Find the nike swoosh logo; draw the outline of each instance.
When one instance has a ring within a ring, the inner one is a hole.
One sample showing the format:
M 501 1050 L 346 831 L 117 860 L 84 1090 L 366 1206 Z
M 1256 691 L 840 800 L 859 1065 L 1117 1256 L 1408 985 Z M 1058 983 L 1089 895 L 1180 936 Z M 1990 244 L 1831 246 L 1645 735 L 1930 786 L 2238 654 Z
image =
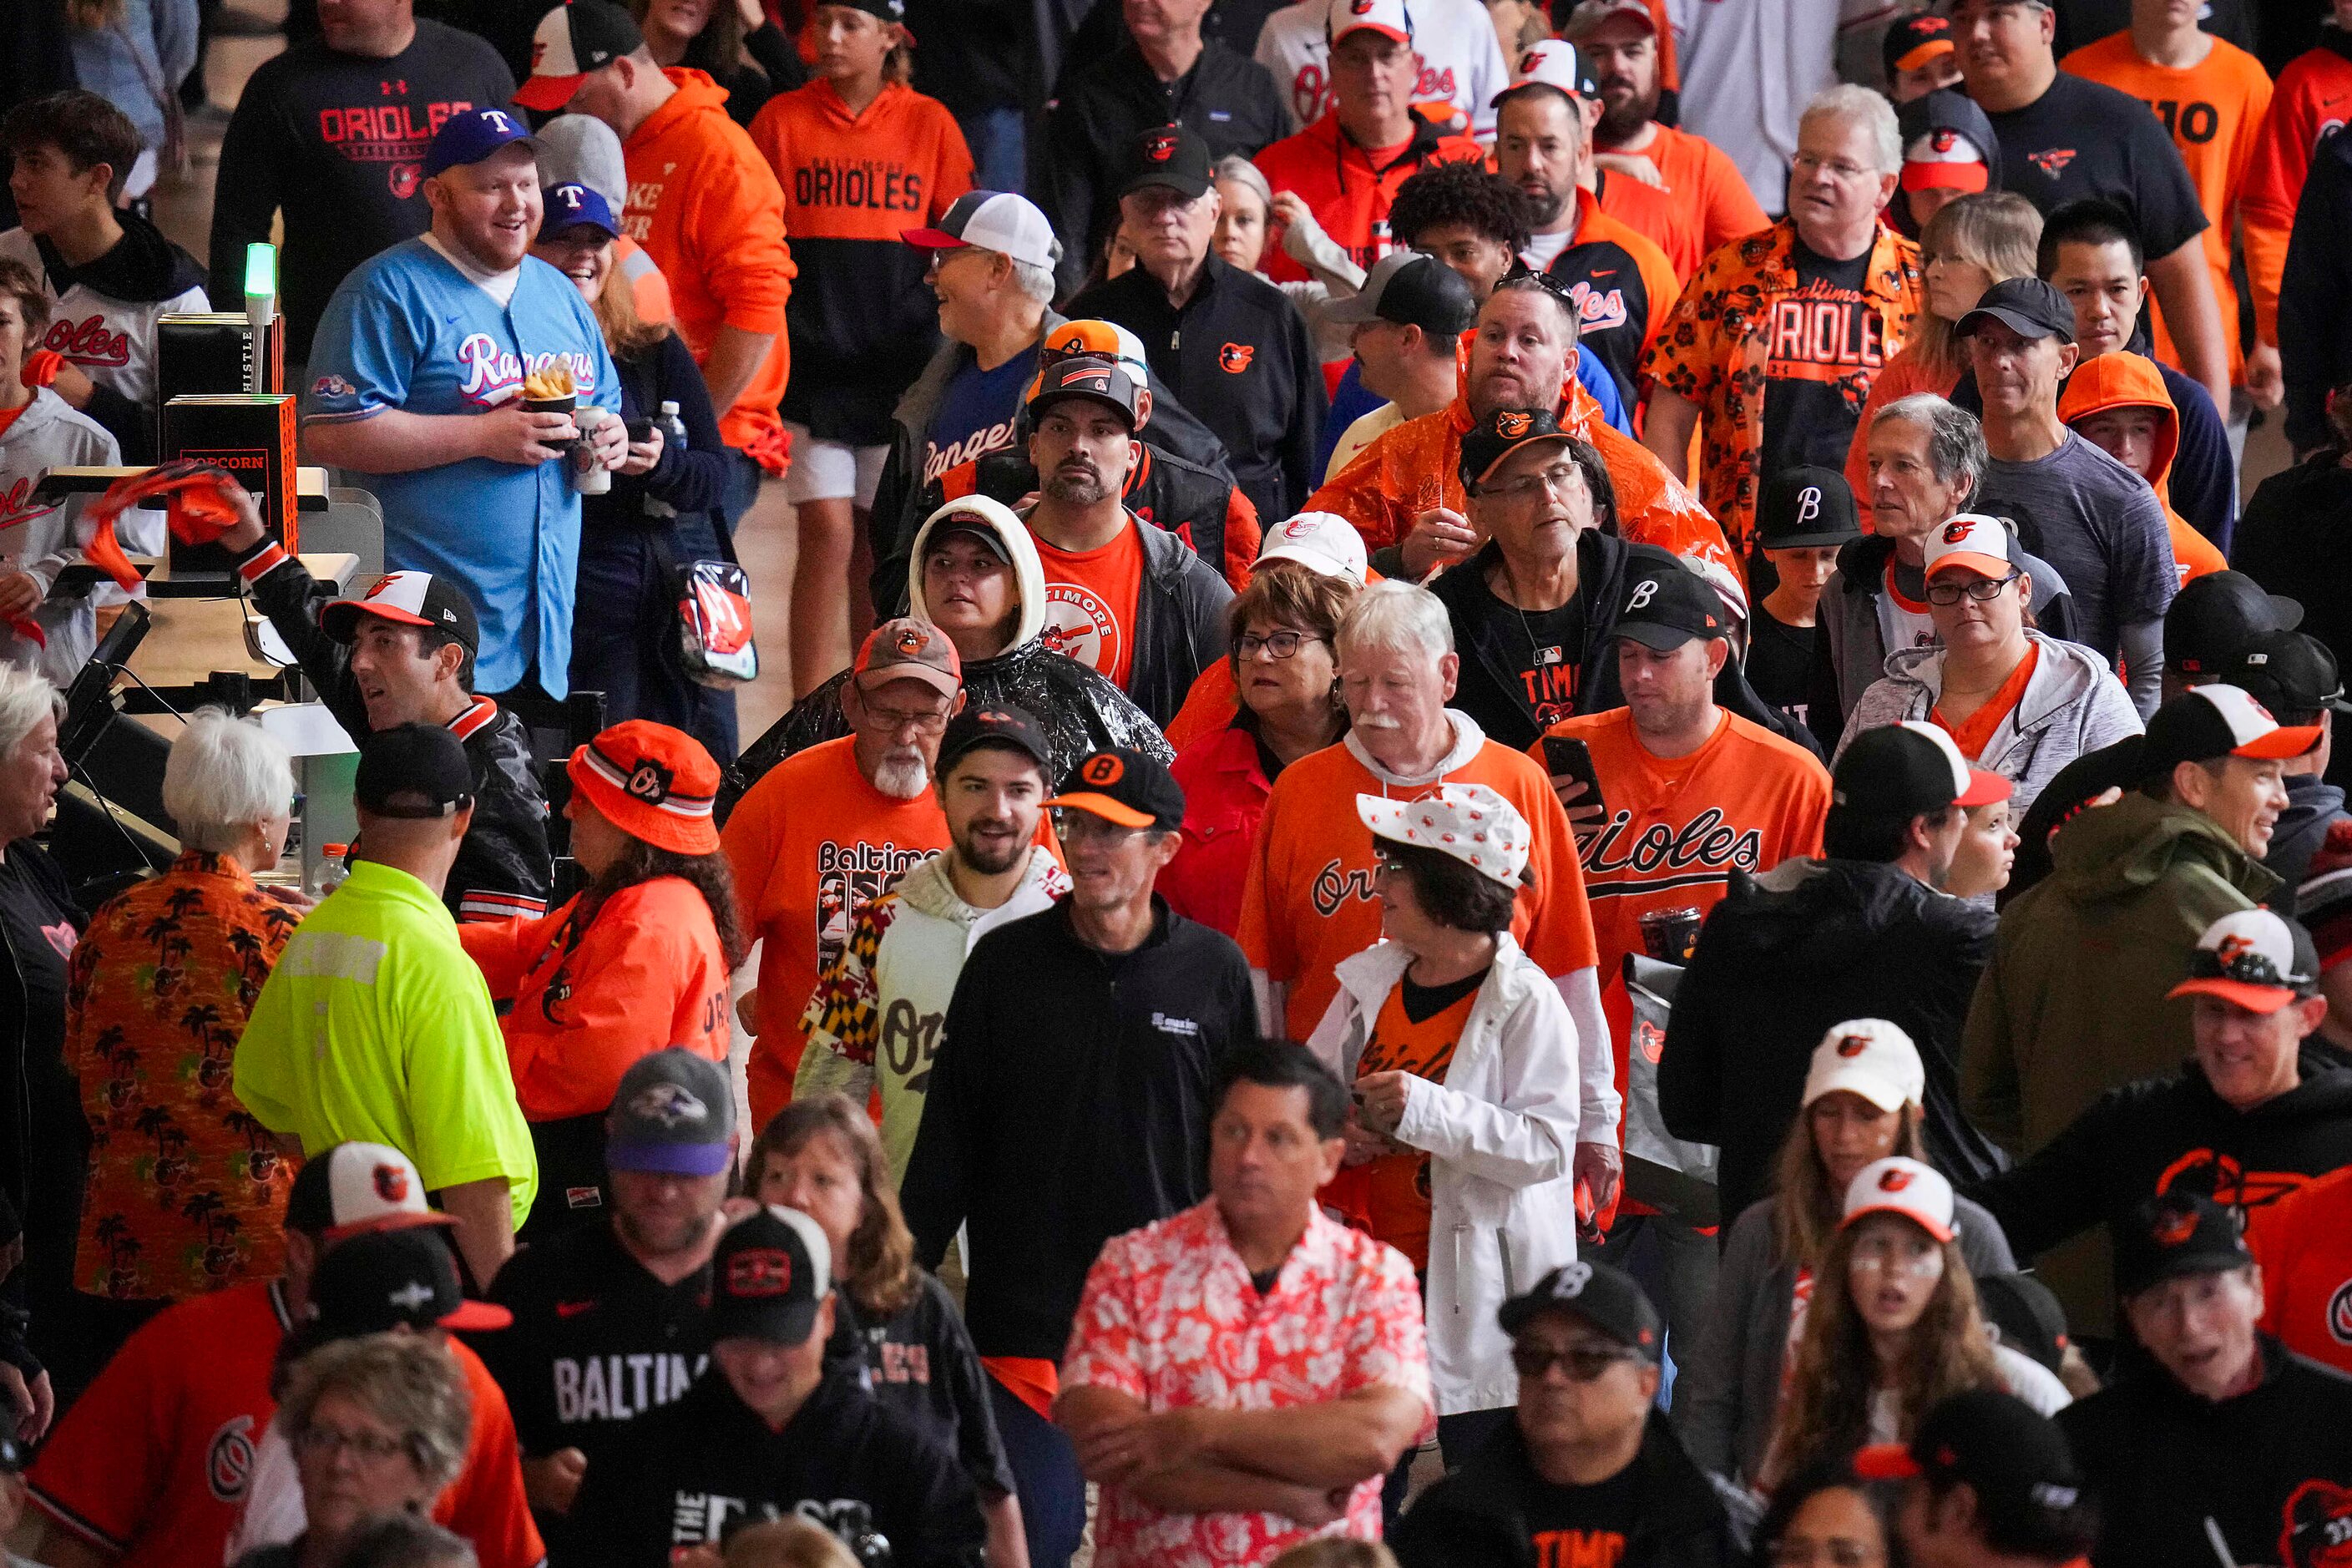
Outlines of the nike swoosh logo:
M 1616 269 L 1609 269 L 1603 270 L 1596 269 L 1590 272 L 1589 276 L 1595 278 L 1602 278 L 1613 276 Z
M 594 1308 L 598 1303 L 593 1300 L 585 1301 L 560 1302 L 555 1304 L 556 1314 L 561 1319 L 572 1318 Z

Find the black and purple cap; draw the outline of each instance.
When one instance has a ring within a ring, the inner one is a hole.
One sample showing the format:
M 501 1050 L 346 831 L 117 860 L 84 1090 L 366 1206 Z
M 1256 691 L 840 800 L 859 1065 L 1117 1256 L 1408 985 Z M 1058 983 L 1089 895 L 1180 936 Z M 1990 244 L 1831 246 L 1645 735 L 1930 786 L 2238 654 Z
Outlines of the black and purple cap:
M 732 1162 L 735 1119 L 734 1099 L 723 1068 L 688 1049 L 672 1046 L 640 1058 L 623 1075 L 607 1117 L 606 1163 L 611 1170 L 689 1176 L 710 1176 L 725 1172 Z

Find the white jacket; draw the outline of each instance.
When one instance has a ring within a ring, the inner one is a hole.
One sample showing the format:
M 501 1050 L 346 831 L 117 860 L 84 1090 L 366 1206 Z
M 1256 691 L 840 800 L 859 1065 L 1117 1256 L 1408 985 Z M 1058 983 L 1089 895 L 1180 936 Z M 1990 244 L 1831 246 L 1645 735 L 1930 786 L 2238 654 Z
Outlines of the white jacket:
M 82 558 L 77 542 L 81 513 L 90 497 L 76 496 L 58 505 L 34 502 L 34 489 L 51 468 L 81 466 L 114 466 L 121 461 L 114 436 L 47 389 L 40 390 L 0 435 L 0 564 L 27 573 L 39 583 L 46 598 L 30 617 L 44 632 L 46 647 L 0 626 L 0 660 L 39 671 L 62 689 L 70 682 L 95 646 L 94 604 L 88 593 L 47 597 L 61 570 Z
M 1558 989 L 1507 932 L 1499 939 L 1493 967 L 1476 995 L 1442 1084 L 1413 1080 L 1395 1138 L 1430 1153 L 1433 1213 L 1427 1284 L 1427 1337 L 1433 1389 L 1441 1415 L 1508 1407 L 1517 1401 L 1509 1340 L 1496 1319 L 1502 1302 L 1577 1257 L 1573 1155 L 1577 1142 L 1612 1142 L 1618 1110 L 1611 1047 L 1604 1033 L 1586 1050 Z M 1413 958 L 1404 948 L 1385 941 L 1338 964 L 1339 991 L 1307 1044 L 1319 1059 L 1351 1083 L 1371 1027 Z

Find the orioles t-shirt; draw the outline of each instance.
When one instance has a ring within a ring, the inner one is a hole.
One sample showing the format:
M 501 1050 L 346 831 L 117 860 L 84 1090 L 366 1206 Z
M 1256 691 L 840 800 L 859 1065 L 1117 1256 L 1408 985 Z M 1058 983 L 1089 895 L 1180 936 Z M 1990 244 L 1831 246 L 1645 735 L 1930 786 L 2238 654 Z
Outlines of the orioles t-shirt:
M 1133 664 L 1136 609 L 1144 563 L 1142 545 L 1132 519 L 1109 543 L 1084 552 L 1066 551 L 1050 544 L 1041 536 L 1033 536 L 1046 584 L 1045 625 L 1039 636 L 1046 647 L 1090 667 L 1123 689 L 1127 689 Z
M 1528 1533 L 1531 1561 L 1541 1568 L 1579 1568 L 1584 1564 L 1618 1565 L 1645 1513 L 1642 1466 L 1633 1463 L 1604 1481 L 1582 1486 L 1559 1486 L 1531 1475 L 1525 1492 L 1523 1515 Z
M 1806 463 L 1842 470 L 1859 416 L 1861 393 L 1850 398 L 1839 381 L 1884 365 L 1884 320 L 1864 295 L 1871 251 L 1843 261 L 1814 255 L 1800 239 L 1791 241 L 1792 258 L 1799 286 L 1794 292 L 1773 300 L 1764 398 L 1764 430 L 1759 472 L 1767 477 Z
M 2024 196 L 2045 216 L 2063 203 L 2095 195 L 2116 201 L 2134 216 L 2147 258 L 2167 256 L 2201 233 L 2209 224 L 2183 161 L 2161 121 L 2142 102 L 2109 87 L 2061 72 L 2042 97 L 2021 109 L 1988 116 L 2001 148 L 2004 188 Z
M 1384 1001 L 1359 1060 L 1358 1078 L 1396 1070 L 1442 1085 L 1488 969 L 1476 973 L 1444 985 L 1423 986 L 1403 978 Z M 1403 1253 L 1420 1273 L 1427 1270 L 1433 1207 L 1428 1153 L 1404 1149 L 1378 1156 L 1361 1166 L 1344 1168 L 1320 1196 L 1323 1203 L 1352 1216 L 1361 1215 L 1378 1239 Z

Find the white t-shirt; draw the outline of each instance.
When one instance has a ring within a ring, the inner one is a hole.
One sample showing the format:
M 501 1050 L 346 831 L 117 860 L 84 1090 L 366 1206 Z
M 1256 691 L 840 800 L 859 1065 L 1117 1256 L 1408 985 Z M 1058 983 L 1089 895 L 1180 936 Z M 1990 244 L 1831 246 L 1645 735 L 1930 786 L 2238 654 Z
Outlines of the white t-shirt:
M 1394 403 L 1385 403 L 1351 422 L 1335 446 L 1326 470 L 1325 482 L 1332 480 L 1378 437 L 1404 422 L 1404 416 Z
M 1549 234 L 1539 233 L 1532 235 L 1521 253 L 1522 258 L 1530 269 L 1538 272 L 1546 271 L 1574 237 L 1573 229 Z
M 1818 92 L 1836 83 L 1835 57 L 1839 32 L 1879 20 L 1899 8 L 1890 0 L 1667 0 L 1680 78 L 1681 128 L 1705 138 L 1729 154 L 1765 214 L 1777 218 L 1785 211 L 1786 184 L 1802 109 Z
M 1421 72 L 1413 96 L 1417 102 L 1449 99 L 1466 118 L 1475 135 L 1484 141 L 1494 135 L 1495 113 L 1488 101 L 1509 84 L 1509 68 L 1485 5 L 1478 0 L 1410 0 L 1409 11 Z M 1253 57 L 1273 75 L 1296 130 L 1318 119 L 1329 106 L 1327 23 L 1333 0 L 1300 0 L 1267 16 Z

